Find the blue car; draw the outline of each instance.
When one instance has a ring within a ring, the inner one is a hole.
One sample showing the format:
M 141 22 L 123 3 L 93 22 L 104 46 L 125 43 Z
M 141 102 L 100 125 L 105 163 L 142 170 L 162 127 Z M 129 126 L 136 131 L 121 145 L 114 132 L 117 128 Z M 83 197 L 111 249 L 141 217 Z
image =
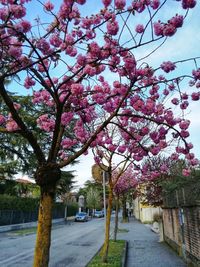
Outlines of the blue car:
M 86 212 L 78 212 L 75 217 L 75 222 L 81 221 L 79 222 L 84 222 L 88 221 L 88 216 Z

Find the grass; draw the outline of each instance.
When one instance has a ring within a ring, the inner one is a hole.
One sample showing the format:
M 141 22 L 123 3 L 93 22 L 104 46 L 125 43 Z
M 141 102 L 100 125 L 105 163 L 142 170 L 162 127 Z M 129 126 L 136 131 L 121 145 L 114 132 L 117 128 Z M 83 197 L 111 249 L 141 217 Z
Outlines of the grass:
M 125 241 L 123 240 L 118 240 L 115 242 L 112 240 L 110 240 L 109 244 L 108 261 L 107 263 L 102 263 L 102 259 L 100 255 L 101 253 L 101 251 L 96 255 L 88 265 L 87 267 L 121 267 L 122 256 L 124 251 L 125 245 Z
M 36 233 L 37 229 L 37 227 L 31 227 L 33 228 L 22 229 L 10 232 L 9 235 L 13 235 L 17 236 L 24 235 L 32 234 Z
M 117 232 L 120 233 L 125 233 L 130 231 L 127 229 L 120 229 L 118 228 Z

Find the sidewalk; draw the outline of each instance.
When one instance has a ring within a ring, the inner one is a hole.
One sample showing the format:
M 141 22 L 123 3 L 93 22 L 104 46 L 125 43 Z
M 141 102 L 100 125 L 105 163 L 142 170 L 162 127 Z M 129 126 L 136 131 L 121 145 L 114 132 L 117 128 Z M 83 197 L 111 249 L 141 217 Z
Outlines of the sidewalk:
M 185 267 L 187 266 L 179 256 L 163 242 L 162 244 L 158 242 L 159 238 L 158 234 L 151 231 L 150 227 L 141 223 L 135 219 L 131 218 L 128 223 L 119 223 L 119 229 L 126 229 L 130 231 L 118 234 L 118 239 L 123 239 L 128 241 L 128 251 L 127 256 L 126 267 Z

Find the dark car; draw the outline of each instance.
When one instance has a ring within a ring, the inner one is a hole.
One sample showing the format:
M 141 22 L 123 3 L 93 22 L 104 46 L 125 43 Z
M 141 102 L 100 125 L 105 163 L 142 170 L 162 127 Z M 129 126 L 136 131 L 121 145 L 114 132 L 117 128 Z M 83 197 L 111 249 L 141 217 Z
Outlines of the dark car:
M 86 212 L 78 212 L 75 217 L 75 221 L 78 222 L 76 221 L 84 222 L 88 221 L 88 216 Z

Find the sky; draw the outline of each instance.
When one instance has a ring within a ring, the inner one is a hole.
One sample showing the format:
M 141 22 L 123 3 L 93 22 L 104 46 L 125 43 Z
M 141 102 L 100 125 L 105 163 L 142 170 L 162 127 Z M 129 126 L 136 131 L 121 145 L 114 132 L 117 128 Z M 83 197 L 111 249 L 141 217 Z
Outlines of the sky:
M 172 60 L 176 60 L 200 55 L 199 50 L 200 36 L 199 32 L 200 26 L 200 21 L 199 17 L 200 11 L 200 1 L 197 1 L 198 3 L 195 9 L 191 10 L 186 20 L 184 27 L 178 31 L 178 33 L 173 37 L 158 51 L 148 58 L 148 62 L 154 66 L 159 66 L 163 61 Z M 200 160 L 200 144 L 199 140 L 200 122 L 200 102 L 192 102 L 188 111 L 187 117 L 190 121 L 191 119 L 190 136 L 189 140 L 195 145 L 193 151 Z M 66 169 L 75 170 L 76 178 L 78 187 L 82 186 L 86 180 L 91 179 L 91 167 L 94 163 L 91 152 L 86 156 L 81 156 L 79 159 L 80 163 Z M 143 55 L 147 54 L 151 51 L 150 47 L 135 51 L 137 58 L 143 57 Z M 88 5 L 84 12 L 89 14 L 94 8 L 94 0 L 88 0 Z M 172 5 L 173 0 L 168 0 L 168 8 L 161 16 L 166 16 L 169 14 L 166 12 L 174 12 Z M 30 17 L 33 18 L 38 14 L 39 16 L 39 11 L 35 9 L 34 5 L 34 1 L 32 1 L 32 6 L 33 8 L 29 14 Z M 180 67 L 179 71 L 182 73 L 186 72 L 191 67 L 190 64 L 185 64 Z M 101 1 L 95 1 L 95 7 L 96 11 L 99 7 L 102 7 Z M 137 23 L 143 23 L 138 20 L 136 16 Z M 57 3 L 61 1 L 53 1 L 51 2 Z M 126 1 L 130 3 L 132 1 Z M 186 90 L 190 90 L 187 87 Z
M 177 60 L 182 58 L 188 58 L 200 55 L 199 45 L 200 43 L 200 36 L 199 32 L 200 26 L 200 21 L 199 17 L 200 11 L 200 1 L 196 1 L 198 2 L 196 8 L 192 10 L 186 20 L 184 27 L 168 42 L 158 51 L 149 58 L 149 63 L 159 66 L 163 59 L 166 61 L 169 60 Z M 200 159 L 200 102 L 192 102 L 187 112 L 187 119 L 191 120 L 190 131 L 190 135 L 189 140 L 193 143 L 194 147 L 193 151 L 198 159 Z M 79 157 L 80 163 L 75 166 L 77 178 L 77 186 L 83 186 L 84 182 L 91 178 L 92 181 L 91 171 L 91 167 L 94 163 L 94 162 L 91 152 L 86 156 Z M 186 72 L 191 66 L 188 64 L 180 68 L 180 72 Z M 140 51 L 141 55 L 145 52 L 148 54 L 148 51 Z M 170 0 L 169 3 L 170 6 Z

